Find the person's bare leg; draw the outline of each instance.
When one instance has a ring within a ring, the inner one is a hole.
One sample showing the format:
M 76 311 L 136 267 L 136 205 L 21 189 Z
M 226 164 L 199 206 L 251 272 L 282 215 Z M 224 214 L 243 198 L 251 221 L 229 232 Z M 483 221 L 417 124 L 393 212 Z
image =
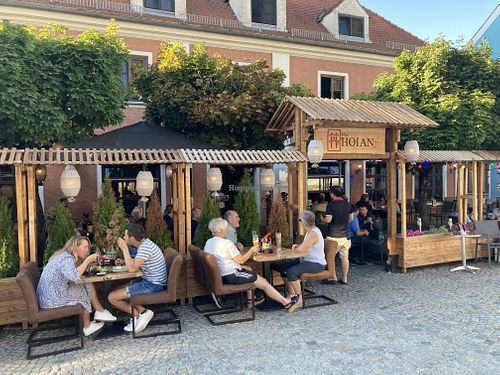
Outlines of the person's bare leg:
M 131 314 L 131 306 L 128 301 L 129 299 L 128 294 L 125 288 L 121 288 L 111 292 L 108 296 L 108 301 L 114 306 L 124 312 Z M 137 317 L 146 310 L 142 305 L 137 305 L 134 311 L 134 317 Z
M 348 255 L 346 256 L 341 258 L 342 270 L 342 282 L 343 280 L 346 284 L 348 280 L 349 265 L 349 262 Z
M 89 293 L 91 293 L 91 303 L 95 311 L 103 311 L 104 309 L 100 301 L 97 296 L 94 285 L 92 284 L 87 284 Z
M 285 286 L 285 290 L 291 295 L 296 294 L 293 288 L 288 280 L 289 279 L 284 278 L 283 279 Z
M 86 328 L 90 325 L 90 313 L 86 311 L 82 314 L 82 319 L 83 327 Z
M 285 305 L 289 303 L 290 299 L 282 296 L 267 280 L 262 277 L 258 275 L 257 279 L 254 283 L 256 287 L 257 288 L 263 290 L 265 294 L 271 298 L 272 299 Z
M 293 294 L 296 295 L 301 296 L 301 287 L 300 280 L 297 280 L 293 281 L 289 281 L 289 283 L 291 287 L 293 290 Z

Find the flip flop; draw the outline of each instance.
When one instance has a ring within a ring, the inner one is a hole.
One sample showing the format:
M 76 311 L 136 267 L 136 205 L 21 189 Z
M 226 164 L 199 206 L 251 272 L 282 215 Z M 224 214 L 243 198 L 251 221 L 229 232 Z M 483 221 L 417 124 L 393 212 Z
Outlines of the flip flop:
M 348 285 L 348 282 L 343 281 L 342 279 L 338 279 L 338 282 L 339 284 Z
M 341 281 L 337 280 L 330 280 L 326 279 L 321 281 L 323 282 L 321 283 L 329 285 L 336 284 Z

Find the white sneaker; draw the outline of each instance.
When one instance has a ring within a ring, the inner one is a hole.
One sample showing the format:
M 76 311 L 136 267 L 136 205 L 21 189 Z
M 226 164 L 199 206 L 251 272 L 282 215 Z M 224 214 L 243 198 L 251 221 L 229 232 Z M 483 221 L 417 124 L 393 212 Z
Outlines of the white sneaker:
M 145 310 L 137 319 L 135 327 L 135 333 L 138 333 L 145 329 L 154 315 L 154 313 L 150 310 Z
M 84 327 L 83 330 L 83 332 L 85 336 L 89 336 L 91 335 L 102 328 L 104 326 L 104 322 L 100 322 L 92 321 L 89 325 L 88 327 Z
M 94 315 L 94 319 L 97 321 L 108 322 L 113 322 L 117 320 L 117 317 L 116 317 L 109 312 L 109 311 L 105 309 L 101 311 L 95 311 Z
M 124 331 L 128 332 L 132 332 L 132 326 L 133 328 L 132 323 L 132 317 L 131 319 L 130 317 L 129 322 L 124 328 Z M 133 319 L 135 319 L 135 326 L 137 327 L 138 318 L 134 318 Z

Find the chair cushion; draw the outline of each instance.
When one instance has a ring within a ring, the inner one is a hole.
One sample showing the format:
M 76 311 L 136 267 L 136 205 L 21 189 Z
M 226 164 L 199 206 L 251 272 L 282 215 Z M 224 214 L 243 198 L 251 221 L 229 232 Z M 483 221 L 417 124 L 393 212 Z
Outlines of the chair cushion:
M 37 320 L 32 322 L 30 318 L 30 323 L 36 323 L 54 320 L 75 315 L 83 314 L 85 310 L 81 304 L 76 304 L 78 305 L 67 306 L 56 308 L 44 309 L 40 309 L 37 314 Z
M 176 300 L 175 296 L 170 296 L 165 290 L 160 292 L 150 293 L 137 295 L 130 297 L 130 305 L 146 305 L 159 304 L 176 303 Z
M 253 290 L 256 288 L 255 287 L 254 283 L 247 283 L 243 284 L 223 284 L 222 288 L 218 290 L 217 295 L 222 295 L 245 292 L 249 290 Z
M 313 280 L 322 280 L 327 279 L 331 276 L 329 271 L 327 270 L 323 270 L 323 271 L 316 273 L 303 273 L 299 276 L 300 280 L 304 281 Z

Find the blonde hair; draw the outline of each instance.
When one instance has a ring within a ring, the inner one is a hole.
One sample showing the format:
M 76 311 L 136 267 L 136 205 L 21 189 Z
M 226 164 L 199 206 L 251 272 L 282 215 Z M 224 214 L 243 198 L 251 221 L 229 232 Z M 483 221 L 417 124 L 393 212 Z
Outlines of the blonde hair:
M 73 256 L 73 252 L 80 246 L 84 239 L 85 240 L 86 240 L 90 246 L 91 243 L 89 238 L 85 236 L 82 236 L 78 234 L 77 234 L 73 236 L 65 243 L 65 244 L 62 249 L 56 251 L 49 259 L 49 261 L 56 256 L 60 254 L 65 252 Z

